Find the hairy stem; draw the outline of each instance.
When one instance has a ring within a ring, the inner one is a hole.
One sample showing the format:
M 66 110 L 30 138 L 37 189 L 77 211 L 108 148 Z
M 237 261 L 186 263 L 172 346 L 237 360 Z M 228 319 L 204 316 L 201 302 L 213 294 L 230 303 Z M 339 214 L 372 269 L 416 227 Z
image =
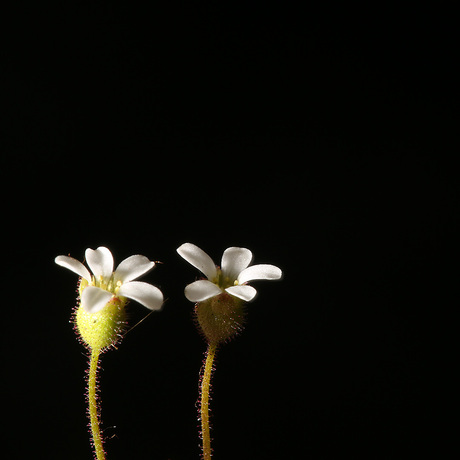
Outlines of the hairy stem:
M 201 384 L 201 397 L 200 412 L 201 418 L 202 440 L 203 460 L 210 460 L 212 455 L 211 452 L 211 441 L 209 423 L 209 398 L 210 384 L 213 367 L 213 363 L 218 345 L 214 343 L 210 343 L 207 350 L 205 366 Z
M 105 456 L 103 448 L 103 443 L 99 427 L 98 410 L 96 391 L 96 382 L 98 362 L 100 351 L 93 349 L 91 352 L 89 373 L 88 380 L 88 399 L 90 422 L 92 438 L 95 453 L 97 460 L 105 460 Z

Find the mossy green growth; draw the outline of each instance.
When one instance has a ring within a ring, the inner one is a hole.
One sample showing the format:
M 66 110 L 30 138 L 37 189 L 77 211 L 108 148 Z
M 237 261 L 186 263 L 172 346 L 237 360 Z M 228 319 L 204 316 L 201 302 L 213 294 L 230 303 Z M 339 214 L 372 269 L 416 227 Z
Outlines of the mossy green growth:
M 77 333 L 85 344 L 93 350 L 101 351 L 115 345 L 122 337 L 122 333 L 126 326 L 126 311 L 125 306 L 127 302 L 124 298 L 114 296 L 103 309 L 96 313 L 87 313 L 82 306 L 78 307 L 75 313 L 75 325 Z
M 240 299 L 225 292 L 200 302 L 196 303 L 195 310 L 195 316 L 197 325 L 209 343 L 216 344 L 224 343 L 230 340 L 238 334 L 243 328 L 246 316 L 245 302 Z

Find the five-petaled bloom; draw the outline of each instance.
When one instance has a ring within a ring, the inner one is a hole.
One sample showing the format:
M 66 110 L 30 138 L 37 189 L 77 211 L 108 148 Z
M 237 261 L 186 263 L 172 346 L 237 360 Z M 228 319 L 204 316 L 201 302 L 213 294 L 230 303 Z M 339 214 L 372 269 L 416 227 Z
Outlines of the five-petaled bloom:
M 202 279 L 189 284 L 185 289 L 185 295 L 187 299 L 193 302 L 199 302 L 221 294 L 225 291 L 229 294 L 245 301 L 251 301 L 257 293 L 256 289 L 246 283 L 253 280 L 276 280 L 281 278 L 282 272 L 279 268 L 273 265 L 263 264 L 249 266 L 252 259 L 252 254 L 249 249 L 236 247 L 231 247 L 225 250 L 223 254 L 220 268 L 216 266 L 210 256 L 198 247 L 190 243 L 185 243 L 178 248 L 177 252 L 186 260 L 201 271 L 207 278 L 207 280 Z
M 236 336 L 243 328 L 246 316 L 245 303 L 252 300 L 257 293 L 256 289 L 246 284 L 249 281 L 261 279 L 276 280 L 281 278 L 282 272 L 278 267 L 267 264 L 249 266 L 253 256 L 249 249 L 236 247 L 230 247 L 224 251 L 220 268 L 216 266 L 210 256 L 198 247 L 190 243 L 184 243 L 176 251 L 186 260 L 201 271 L 208 278 L 198 280 L 186 286 L 185 293 L 186 298 L 195 303 L 195 316 L 197 324 L 209 344 L 217 345 L 225 342 Z
M 114 272 L 113 270 L 114 262 L 112 254 L 106 247 L 99 247 L 95 250 L 88 248 L 85 253 L 87 263 L 93 274 L 79 261 L 69 256 L 59 256 L 54 259 L 56 263 L 80 275 L 81 279 L 79 290 L 81 301 L 81 306 L 88 313 L 96 313 L 103 309 L 108 303 L 114 300 L 120 300 L 124 305 L 128 298 L 135 300 L 150 310 L 160 310 L 163 303 L 163 294 L 158 288 L 145 282 L 133 281 L 151 270 L 156 264 L 143 255 L 134 255 L 127 258 L 120 263 Z

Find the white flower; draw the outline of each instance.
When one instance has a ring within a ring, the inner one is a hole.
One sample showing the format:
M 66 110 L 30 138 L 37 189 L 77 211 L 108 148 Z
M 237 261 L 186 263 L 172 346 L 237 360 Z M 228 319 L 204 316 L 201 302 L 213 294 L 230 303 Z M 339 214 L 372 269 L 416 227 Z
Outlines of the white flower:
M 135 300 L 150 310 L 159 310 L 163 302 L 163 294 L 158 288 L 145 282 L 133 281 L 151 270 L 156 263 L 141 255 L 134 255 L 127 258 L 120 263 L 115 271 L 113 271 L 114 261 L 110 250 L 105 247 L 100 247 L 95 250 L 88 248 L 85 253 L 87 263 L 93 274 L 79 261 L 69 256 L 59 256 L 54 259 L 56 263 L 74 272 L 82 277 L 80 287 L 81 305 L 88 313 L 95 313 L 101 310 L 114 296 L 122 299 L 127 298 Z
M 210 256 L 198 247 L 190 243 L 185 243 L 178 248 L 177 252 L 186 260 L 195 267 L 199 269 L 207 278 L 207 280 L 202 279 L 189 284 L 185 289 L 185 295 L 187 299 L 193 302 L 199 302 L 226 292 L 245 301 L 249 301 L 253 299 L 257 293 L 256 289 L 246 283 L 252 280 L 258 280 L 262 279 L 271 280 L 281 279 L 282 271 L 277 267 L 273 265 L 264 264 L 249 266 L 252 259 L 252 254 L 249 249 L 236 247 L 231 247 L 225 250 L 222 257 L 221 268 L 217 268 Z

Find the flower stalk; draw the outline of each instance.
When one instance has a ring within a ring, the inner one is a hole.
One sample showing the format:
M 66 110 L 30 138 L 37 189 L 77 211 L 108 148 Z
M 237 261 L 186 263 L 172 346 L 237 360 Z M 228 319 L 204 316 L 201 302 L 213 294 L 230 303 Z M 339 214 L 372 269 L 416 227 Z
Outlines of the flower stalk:
M 211 379 L 213 368 L 213 364 L 217 349 L 217 344 L 213 343 L 208 346 L 206 354 L 206 358 L 204 370 L 201 383 L 201 397 L 200 408 L 201 428 L 202 440 L 203 460 L 210 460 L 212 455 L 210 430 L 209 421 L 209 398 Z
M 97 460 L 105 460 L 105 456 L 102 437 L 100 432 L 99 419 L 99 410 L 97 402 L 97 376 L 98 362 L 100 354 L 100 350 L 91 349 L 90 364 L 88 378 L 88 410 L 90 419 L 90 423 L 93 447 Z

